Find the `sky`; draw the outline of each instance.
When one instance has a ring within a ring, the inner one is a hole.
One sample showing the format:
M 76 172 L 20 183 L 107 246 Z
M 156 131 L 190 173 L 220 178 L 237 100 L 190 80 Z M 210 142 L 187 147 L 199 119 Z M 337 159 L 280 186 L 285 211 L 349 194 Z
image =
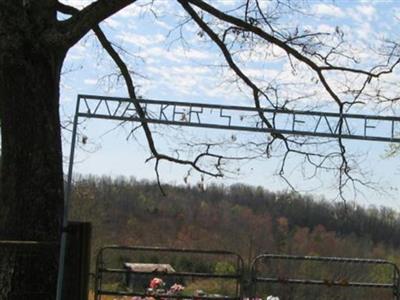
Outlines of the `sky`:
M 253 104 L 251 92 L 228 68 L 219 50 L 193 22 L 186 22 L 187 15 L 173 0 L 155 0 L 153 5 L 147 5 L 149 1 L 139 1 L 103 22 L 101 27 L 112 42 L 116 45 L 131 70 L 138 95 L 142 98 L 249 106 Z M 297 26 L 301 32 L 322 32 L 332 34 L 320 39 L 326 44 L 333 45 L 342 34 L 346 41 L 339 49 L 354 56 L 354 60 L 338 57 L 336 63 L 368 69 L 377 64 L 384 63 L 381 52 L 387 40 L 399 40 L 400 5 L 398 1 L 313 1 L 305 2 L 298 13 L 283 11 L 274 25 L 281 30 L 291 31 Z M 137 124 L 125 124 L 121 127 L 117 122 L 101 120 L 83 120 L 79 125 L 79 138 L 74 168 L 75 173 L 113 176 L 132 176 L 138 179 L 156 180 L 153 161 L 145 162 L 150 155 L 144 136 L 140 129 L 133 131 Z M 300 63 L 288 58 L 280 48 L 258 42 L 249 46 L 231 45 L 235 60 L 252 80 L 261 86 L 275 86 L 280 88 L 273 101 L 297 100 L 288 102 L 288 109 L 312 109 L 318 111 L 335 111 L 335 106 L 311 71 Z M 61 117 L 66 128 L 63 135 L 64 166 L 66 171 L 69 157 L 71 121 L 75 110 L 77 94 L 91 94 L 127 97 L 126 89 L 113 62 L 101 48 L 93 34 L 90 33 L 69 51 L 64 65 L 61 87 Z M 357 193 L 352 189 L 346 190 L 346 197 L 364 205 L 386 205 L 400 210 L 400 200 L 398 196 L 400 170 L 399 157 L 385 158 L 390 145 L 383 143 L 360 141 L 346 141 L 347 152 L 355 158 L 353 174 L 357 175 L 364 174 L 364 179 L 373 182 L 372 189 L 357 185 Z M 290 186 L 278 176 L 283 153 L 277 146 L 271 158 L 262 158 L 235 161 L 228 164 L 226 176 L 218 179 L 210 178 L 191 171 L 188 177 L 188 168 L 162 161 L 160 168 L 161 181 L 165 183 L 180 184 L 204 182 L 204 185 L 245 183 L 275 191 L 290 190 Z M 260 134 L 160 126 L 153 126 L 157 146 L 160 152 L 174 155 L 176 149 L 182 150 L 182 155 L 193 158 L 194 150 L 184 145 L 203 142 L 216 143 L 215 150 L 231 156 L 258 156 L 261 148 L 249 147 L 255 143 L 263 143 L 268 137 Z M 293 155 L 287 159 L 285 174 L 300 193 L 308 193 L 334 201 L 341 201 L 337 197 L 337 173 L 322 171 L 312 178 L 313 170 L 304 164 L 304 157 Z M 398 105 L 379 105 L 370 100 L 366 105 L 354 105 L 349 112 L 385 115 L 398 115 Z M 381 87 L 389 98 L 395 96 L 400 92 L 400 67 L 378 84 L 372 80 L 370 89 Z M 346 84 L 353 86 L 361 84 L 360 78 L 346 77 L 337 72 L 327 77 L 337 91 L 343 91 Z M 221 0 L 211 2 L 222 10 L 227 11 L 238 5 L 239 1 Z M 330 147 L 337 147 L 336 143 L 320 139 L 316 141 L 320 150 L 328 151 Z M 81 8 L 93 1 L 63 0 L 67 4 Z M 274 1 L 260 1 L 266 12 L 272 12 Z M 213 24 L 214 28 L 222 28 L 226 26 L 220 22 Z M 349 97 L 343 92 L 343 97 Z

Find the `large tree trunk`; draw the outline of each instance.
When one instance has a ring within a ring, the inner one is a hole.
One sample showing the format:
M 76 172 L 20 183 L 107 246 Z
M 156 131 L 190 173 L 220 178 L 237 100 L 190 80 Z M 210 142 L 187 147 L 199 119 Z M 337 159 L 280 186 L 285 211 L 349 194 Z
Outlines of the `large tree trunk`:
M 41 38 L 41 33 L 55 22 L 55 11 L 51 6 L 54 0 L 39 1 L 44 7 L 26 7 L 27 1 L 0 1 L 0 28 L 0 35 L 2 40 L 0 44 L 0 112 L 2 147 L 0 215 L 0 240 L 53 242 L 58 243 L 60 239 L 63 202 L 63 183 L 62 160 L 59 113 L 59 91 L 60 73 L 65 51 L 58 49 Z M 53 246 L 44 246 L 31 250 L 27 248 L 0 245 L 0 299 L 54 299 L 57 276 L 57 268 L 58 248 Z

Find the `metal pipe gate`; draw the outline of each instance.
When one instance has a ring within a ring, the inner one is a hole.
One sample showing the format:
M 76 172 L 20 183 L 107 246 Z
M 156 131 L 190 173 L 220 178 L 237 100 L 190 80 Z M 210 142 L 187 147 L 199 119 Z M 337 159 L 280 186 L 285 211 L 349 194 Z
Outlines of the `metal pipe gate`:
M 225 284 L 231 289 L 229 295 L 196 295 L 195 299 L 217 299 L 236 300 L 243 299 L 243 285 L 244 263 L 242 258 L 238 255 L 229 251 L 216 251 L 151 247 L 108 246 L 101 249 L 98 254 L 96 260 L 95 293 L 95 300 L 101 300 L 101 295 L 130 296 L 135 296 L 142 297 L 151 296 L 157 299 L 173 299 L 192 298 L 178 294 L 174 295 L 166 293 L 158 294 L 159 295 L 149 294 L 149 290 L 133 285 L 129 287 L 130 283 L 126 279 L 135 276 L 136 284 L 141 283 L 141 276 L 148 280 L 152 277 L 159 277 L 166 281 L 171 278 L 179 282 L 189 282 L 197 281 L 207 283 L 214 280 L 221 284 Z M 132 270 L 121 266 L 129 260 L 135 262 L 147 262 L 147 265 L 158 265 L 153 262 L 159 262 L 162 267 L 161 270 L 153 266 L 153 270 L 149 271 Z M 180 263 L 176 270 L 171 267 L 167 267 L 168 263 L 173 261 Z M 117 285 L 125 280 L 125 286 Z M 168 272 L 172 268 L 173 272 Z
M 281 300 L 304 299 L 310 300 L 334 299 L 338 300 L 345 299 L 400 299 L 400 273 L 398 268 L 394 263 L 384 260 L 329 257 L 263 254 L 256 257 L 248 268 L 249 272 L 247 277 L 243 260 L 238 254 L 227 251 L 217 251 L 148 247 L 107 246 L 100 250 L 96 259 L 95 294 L 95 300 L 101 300 L 102 295 L 150 297 L 160 299 L 264 299 L 272 294 Z M 230 294 L 207 294 L 195 296 L 181 293 L 173 295 L 166 293 L 155 295 L 132 284 L 131 279 L 136 280 L 136 284 L 145 278 L 145 284 L 153 277 L 159 277 L 166 281 L 171 278 L 180 282 L 206 284 L 214 281 L 218 285 L 225 285 L 231 288 Z M 124 268 L 123 264 L 129 261 L 134 262 L 152 262 L 153 270 L 139 270 Z M 164 270 L 155 268 L 158 265 L 163 266 Z
M 261 297 L 267 293 L 280 296 L 279 300 L 286 299 L 396 299 L 400 299 L 399 288 L 400 273 L 398 268 L 395 264 L 385 260 L 330 257 L 284 255 L 263 254 L 256 257 L 252 263 L 251 276 L 252 293 L 253 297 Z

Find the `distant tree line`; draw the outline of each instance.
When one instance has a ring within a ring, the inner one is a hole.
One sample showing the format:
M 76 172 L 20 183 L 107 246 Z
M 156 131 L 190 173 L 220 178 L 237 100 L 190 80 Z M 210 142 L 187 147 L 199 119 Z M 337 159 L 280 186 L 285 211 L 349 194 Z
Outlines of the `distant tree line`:
M 114 179 L 107 177 L 86 176 L 76 178 L 72 196 L 71 209 L 71 219 L 92 222 L 94 231 L 92 248 L 94 253 L 104 244 L 145 245 L 221 249 L 228 249 L 237 252 L 247 259 L 261 253 L 288 253 L 310 255 L 366 257 L 388 258 L 400 262 L 400 256 L 395 253 L 400 244 L 400 216 L 398 212 L 386 207 L 363 207 L 359 205 L 345 205 L 341 202 L 334 203 L 308 195 L 304 196 L 294 193 L 281 192 L 275 193 L 259 187 L 252 187 L 240 184 L 229 186 L 212 185 L 204 189 L 197 186 L 164 186 L 168 196 L 162 196 L 156 183 L 121 177 Z

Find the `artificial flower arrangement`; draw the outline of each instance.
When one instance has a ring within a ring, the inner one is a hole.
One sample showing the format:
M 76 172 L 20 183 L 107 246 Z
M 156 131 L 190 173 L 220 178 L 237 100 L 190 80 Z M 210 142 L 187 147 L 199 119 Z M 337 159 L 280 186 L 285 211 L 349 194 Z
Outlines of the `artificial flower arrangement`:
M 165 283 L 162 279 L 155 277 L 150 281 L 149 286 L 146 290 L 146 295 L 149 295 L 144 298 L 136 296 L 131 298 L 131 300 L 157 300 L 155 299 L 164 300 L 168 300 L 174 297 L 164 297 L 168 295 L 169 296 L 180 295 L 186 289 L 182 284 L 175 283 L 167 289 Z M 206 296 L 214 296 L 221 299 L 221 295 L 214 294 L 212 295 L 208 295 L 202 290 L 196 290 L 193 294 L 193 296 L 186 299 L 186 298 L 182 299 L 185 300 L 192 299 L 197 300 L 201 299 Z M 275 300 L 277 298 L 271 298 L 271 300 Z
M 146 291 L 146 294 L 150 296 L 144 298 L 135 296 L 136 297 L 131 298 L 131 300 L 153 300 L 157 299 L 166 300 L 170 298 L 162 298 L 162 295 L 179 295 L 185 289 L 184 286 L 177 283 L 173 284 L 167 291 L 165 282 L 161 279 L 156 277 L 150 281 L 149 286 Z

